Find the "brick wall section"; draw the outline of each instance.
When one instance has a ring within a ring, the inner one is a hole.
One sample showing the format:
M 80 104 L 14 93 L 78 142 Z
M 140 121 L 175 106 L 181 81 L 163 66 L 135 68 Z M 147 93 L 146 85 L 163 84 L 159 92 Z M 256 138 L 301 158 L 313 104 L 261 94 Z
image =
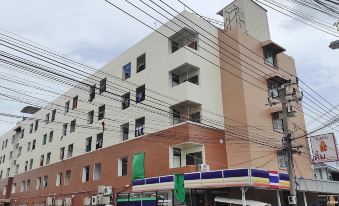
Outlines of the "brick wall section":
M 220 138 L 224 137 L 223 131 L 204 127 L 188 123 L 186 123 L 172 128 L 131 140 L 106 148 L 105 148 L 76 157 L 20 174 L 14 177 L 13 181 L 17 183 L 16 193 L 11 195 L 12 201 L 18 204 L 28 203 L 28 205 L 45 201 L 47 196 L 55 194 L 55 197 L 69 197 L 74 193 L 73 205 L 81 205 L 85 196 L 89 197 L 96 192 L 98 185 L 112 185 L 116 193 L 123 190 L 125 186 L 131 184 L 131 164 L 133 155 L 140 152 L 145 152 L 145 173 L 146 177 L 166 175 L 175 173 L 192 172 L 197 171 L 197 166 L 189 166 L 173 169 L 169 168 L 169 146 L 186 142 L 192 142 L 204 144 L 205 148 L 206 163 L 209 164 L 211 169 L 217 169 L 226 168 L 227 163 L 226 161 L 225 144 L 220 144 Z M 70 185 L 56 187 L 56 176 L 58 172 L 64 172 L 71 169 L 71 180 Z M 118 177 L 118 157 L 128 156 L 128 175 L 123 177 Z M 48 175 L 48 187 L 41 190 L 36 190 L 37 178 Z M 93 181 L 93 174 L 94 164 L 101 162 L 101 180 Z M 90 167 L 90 178 L 88 182 L 82 183 L 82 171 L 83 167 L 89 165 Z M 21 182 L 30 178 L 31 184 L 28 192 L 20 192 L 20 188 Z M 0 183 L 1 187 L 4 181 L 3 179 Z

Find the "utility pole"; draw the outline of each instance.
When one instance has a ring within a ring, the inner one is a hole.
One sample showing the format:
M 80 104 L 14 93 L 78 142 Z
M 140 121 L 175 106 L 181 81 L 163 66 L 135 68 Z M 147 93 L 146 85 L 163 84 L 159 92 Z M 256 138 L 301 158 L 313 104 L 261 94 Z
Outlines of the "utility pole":
M 299 102 L 302 98 L 302 92 L 300 97 L 298 97 L 296 88 L 293 88 L 293 92 L 288 92 L 292 85 L 297 85 L 297 83 L 291 83 L 291 79 L 286 83 L 282 84 L 276 88 L 278 94 L 276 97 L 273 92 L 270 96 L 274 99 L 279 101 L 272 101 L 269 97 L 269 106 L 275 105 L 281 103 L 282 109 L 280 113 L 278 118 L 282 120 L 282 125 L 284 134 L 283 141 L 283 148 L 284 154 L 287 159 L 288 168 L 288 172 L 290 184 L 290 195 L 288 198 L 290 205 L 297 205 L 296 200 L 297 191 L 296 188 L 296 175 L 295 177 L 293 158 L 294 148 L 292 144 L 292 133 L 289 129 L 288 124 L 288 118 L 294 117 L 295 113 L 290 105 L 291 102 Z

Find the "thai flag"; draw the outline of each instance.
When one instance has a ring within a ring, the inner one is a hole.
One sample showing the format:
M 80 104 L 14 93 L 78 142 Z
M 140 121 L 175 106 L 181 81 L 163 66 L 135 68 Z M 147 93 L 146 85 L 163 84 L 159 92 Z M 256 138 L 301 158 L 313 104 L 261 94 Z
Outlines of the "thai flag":
M 273 189 L 278 189 L 280 188 L 279 179 L 279 172 L 277 171 L 269 171 L 269 173 L 270 187 Z

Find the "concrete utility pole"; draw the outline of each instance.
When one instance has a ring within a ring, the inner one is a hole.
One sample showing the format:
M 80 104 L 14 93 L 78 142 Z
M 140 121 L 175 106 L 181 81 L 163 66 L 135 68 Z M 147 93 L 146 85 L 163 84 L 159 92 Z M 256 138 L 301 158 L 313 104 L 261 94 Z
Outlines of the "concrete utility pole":
M 270 99 L 268 104 L 273 105 L 281 103 L 282 109 L 281 113 L 279 113 L 279 119 L 282 120 L 284 136 L 283 139 L 283 150 L 287 159 L 288 168 L 288 172 L 290 184 L 290 195 L 288 198 L 290 205 L 297 205 L 296 200 L 297 191 L 296 188 L 296 179 L 294 171 L 293 154 L 294 152 L 292 142 L 292 134 L 288 127 L 288 118 L 295 116 L 295 113 L 291 108 L 289 112 L 289 104 L 292 102 L 296 102 L 301 101 L 302 95 L 298 97 L 296 88 L 293 88 L 293 92 L 288 93 L 288 89 L 290 89 L 292 85 L 297 85 L 297 83 L 293 83 L 292 84 L 290 80 L 286 83 L 281 85 L 280 87 L 276 88 L 278 91 L 278 96 L 275 97 L 274 94 L 270 95 L 274 99 L 279 100 L 274 102 L 273 103 Z

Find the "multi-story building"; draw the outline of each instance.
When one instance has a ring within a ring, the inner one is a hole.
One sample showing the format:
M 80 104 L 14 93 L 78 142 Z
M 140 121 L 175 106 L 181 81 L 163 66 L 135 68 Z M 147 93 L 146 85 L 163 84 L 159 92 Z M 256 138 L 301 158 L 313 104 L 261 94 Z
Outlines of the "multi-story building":
M 212 205 L 214 201 L 226 202 L 241 198 L 241 188 L 251 188 L 246 193 L 249 199 L 277 205 L 286 202 L 288 180 L 285 157 L 280 150 L 283 127 L 279 114 L 281 105 L 267 106 L 268 95 L 276 95 L 275 86 L 290 80 L 295 81 L 296 71 L 293 59 L 284 53 L 285 49 L 271 40 L 265 9 L 252 1 L 236 0 L 219 12 L 225 18 L 225 28 L 219 29 L 197 15 L 184 11 L 102 68 L 43 108 L 26 107 L 23 111 L 32 115 L 17 123 L 15 127 L 1 137 L 2 147 L 1 153 L 0 176 L 1 201 L 17 205 L 58 205 L 62 204 L 86 205 L 90 198 L 98 193 L 98 185 L 112 186 L 114 201 L 121 205 L 144 202 L 153 205 L 155 200 L 160 205 L 171 205 L 176 201 L 172 194 L 174 173 L 185 173 L 185 183 L 191 205 Z M 295 117 L 290 118 L 289 126 L 296 136 L 305 134 L 305 126 L 301 103 L 291 105 L 297 109 Z M 131 181 L 133 155 L 144 152 L 145 179 Z M 306 155 L 295 156 L 298 177 L 313 178 L 313 169 Z M 300 138 L 297 143 L 308 148 L 306 139 Z M 271 176 L 278 182 L 270 181 Z

